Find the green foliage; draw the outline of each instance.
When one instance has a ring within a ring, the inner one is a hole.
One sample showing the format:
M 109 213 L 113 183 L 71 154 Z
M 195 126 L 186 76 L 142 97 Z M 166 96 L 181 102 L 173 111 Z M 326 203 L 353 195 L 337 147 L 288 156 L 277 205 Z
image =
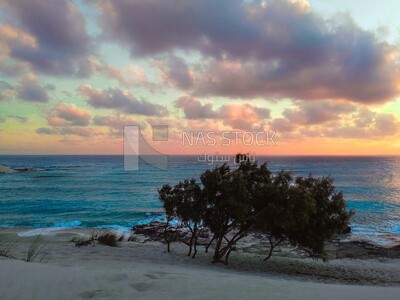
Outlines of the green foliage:
M 311 257 L 325 258 L 324 246 L 327 241 L 347 227 L 352 213 L 346 211 L 345 204 L 342 193 L 337 192 L 330 177 L 316 178 L 311 176 L 294 178 L 290 172 L 282 171 L 273 176 L 265 164 L 261 165 L 241 159 L 238 167 L 232 171 L 226 164 L 204 172 L 201 176 L 201 186 L 194 179 L 181 182 L 174 186 L 164 185 L 159 191 L 159 196 L 167 215 L 167 222 L 165 234 L 169 252 L 170 242 L 176 239 L 177 227 L 188 227 L 193 235 L 190 242 L 189 256 L 193 246 L 196 254 L 197 238 L 203 228 L 207 228 L 214 234 L 210 243 L 215 242 L 213 262 L 221 262 L 228 263 L 229 255 L 237 242 L 252 231 L 261 231 L 267 235 L 270 246 L 267 259 L 271 256 L 275 247 L 285 240 L 308 253 Z M 169 226 L 172 220 L 176 221 L 177 226 Z
M 194 179 L 190 180 L 186 180 L 178 184 L 173 188 L 168 185 L 164 185 L 159 191 L 160 199 L 163 203 L 164 208 L 167 216 L 167 222 L 165 227 L 164 236 L 168 246 L 167 250 L 170 252 L 170 243 L 178 238 L 179 234 L 176 227 L 187 227 L 191 233 L 188 256 L 191 256 L 194 258 L 197 252 L 197 242 L 198 238 L 201 233 L 200 227 L 204 218 L 205 204 L 201 189 Z M 180 223 L 176 226 L 171 226 L 170 223 L 174 218 L 179 218 Z M 192 251 L 194 251 L 193 256 Z

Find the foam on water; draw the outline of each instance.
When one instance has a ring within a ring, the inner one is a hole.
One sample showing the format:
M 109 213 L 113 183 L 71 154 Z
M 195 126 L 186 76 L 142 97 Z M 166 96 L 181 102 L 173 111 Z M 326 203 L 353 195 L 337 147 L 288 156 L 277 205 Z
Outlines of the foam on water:
M 52 227 L 38 228 L 34 229 L 23 232 L 18 233 L 18 236 L 23 237 L 27 237 L 41 235 L 45 235 L 54 232 L 68 229 L 73 228 L 79 228 L 82 222 L 78 221 L 73 221 L 71 222 L 60 222 L 54 223 Z

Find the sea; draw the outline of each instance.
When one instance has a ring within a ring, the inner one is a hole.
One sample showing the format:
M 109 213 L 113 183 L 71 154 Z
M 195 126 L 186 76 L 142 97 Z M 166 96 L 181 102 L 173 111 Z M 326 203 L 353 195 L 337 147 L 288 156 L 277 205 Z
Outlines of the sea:
M 157 190 L 164 184 L 175 184 L 182 180 L 190 178 L 198 179 L 204 170 L 215 167 L 218 162 L 204 161 L 198 156 L 169 156 L 167 168 L 162 171 L 140 160 L 139 170 L 131 171 L 124 170 L 124 156 L 6 156 L 0 157 L 0 164 L 17 172 L 0 173 L 0 228 L 25 228 L 21 235 L 31 235 L 69 228 L 107 228 L 126 233 L 133 225 L 149 223 L 154 220 L 162 220 L 164 216 Z M 297 157 L 257 156 L 257 162 L 267 162 L 271 171 L 289 170 L 299 176 L 330 176 L 334 178 L 337 189 L 343 192 L 348 209 L 356 212 L 351 221 L 352 234 L 347 238 L 368 241 L 383 245 L 400 244 L 400 156 L 376 157 L 313 156 Z

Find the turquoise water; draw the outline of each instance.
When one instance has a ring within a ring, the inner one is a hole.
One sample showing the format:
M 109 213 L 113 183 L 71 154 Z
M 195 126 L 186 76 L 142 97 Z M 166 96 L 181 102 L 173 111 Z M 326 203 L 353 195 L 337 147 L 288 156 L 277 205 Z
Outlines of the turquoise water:
M 211 166 L 197 161 L 197 156 L 177 156 L 169 157 L 168 170 L 162 171 L 142 164 L 139 171 L 123 171 L 123 156 L 0 156 L 0 164 L 25 171 L 11 174 L 0 174 L 0 227 L 55 228 L 82 227 L 128 228 L 135 224 L 147 222 L 162 217 L 162 209 L 157 196 L 157 188 L 166 183 L 173 184 L 180 180 L 188 178 L 198 178 L 201 173 Z M 338 188 L 343 191 L 349 209 L 353 209 L 356 213 L 352 221 L 353 236 L 382 243 L 391 243 L 400 241 L 400 157 L 256 157 L 261 162 L 268 161 L 273 172 L 282 169 L 291 170 L 297 175 L 306 175 L 311 172 L 315 176 L 332 175 Z

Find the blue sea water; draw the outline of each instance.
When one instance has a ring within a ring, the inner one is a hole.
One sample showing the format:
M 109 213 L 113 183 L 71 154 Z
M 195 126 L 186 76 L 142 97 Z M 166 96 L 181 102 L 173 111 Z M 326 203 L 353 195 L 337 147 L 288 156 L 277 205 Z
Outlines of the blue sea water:
M 15 169 L 25 169 L 25 172 L 0 174 L 0 227 L 48 228 L 93 227 L 123 229 L 139 223 L 143 223 L 162 218 L 162 208 L 158 200 L 157 189 L 166 183 L 172 184 L 187 178 L 198 178 L 201 173 L 212 166 L 198 160 L 198 156 L 169 156 L 168 169 L 163 171 L 142 163 L 139 171 L 123 171 L 123 156 L 0 156 L 0 164 Z M 311 173 L 315 176 L 332 175 L 338 189 L 343 191 L 348 208 L 353 209 L 356 213 L 352 220 L 353 237 L 360 238 L 384 244 L 400 243 L 400 157 L 256 157 L 259 162 L 268 161 L 271 170 L 278 171 L 283 169 L 292 171 L 297 175 L 306 175 Z

